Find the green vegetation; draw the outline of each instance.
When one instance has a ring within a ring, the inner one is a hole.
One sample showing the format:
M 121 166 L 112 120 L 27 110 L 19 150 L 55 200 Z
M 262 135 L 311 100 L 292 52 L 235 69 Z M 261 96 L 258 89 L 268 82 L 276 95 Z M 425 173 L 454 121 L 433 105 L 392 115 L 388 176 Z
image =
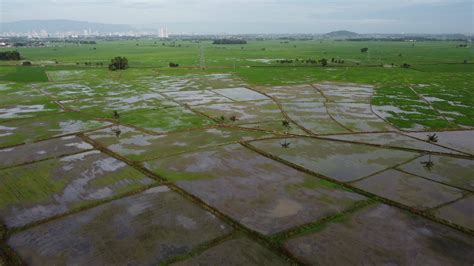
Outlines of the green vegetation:
M 434 41 L 418 42 L 414 47 L 411 42 L 395 41 L 293 41 L 268 40 L 264 41 L 248 41 L 245 48 L 237 45 L 225 45 L 221 42 L 207 41 L 185 41 L 179 40 L 161 41 L 143 39 L 126 41 L 97 41 L 92 48 L 90 45 L 79 46 L 74 43 L 55 43 L 39 48 L 21 47 L 17 49 L 25 59 L 38 67 L 18 67 L 7 61 L 0 63 L 0 80 L 19 82 L 46 82 L 49 76 L 52 81 L 77 81 L 98 84 L 103 80 L 114 80 L 120 83 L 127 83 L 136 89 L 142 89 L 142 79 L 158 78 L 164 76 L 204 75 L 219 73 L 232 74 L 251 86 L 269 86 L 307 84 L 325 81 L 345 82 L 376 85 L 376 94 L 371 101 L 374 106 L 390 105 L 406 112 L 392 112 L 386 120 L 401 128 L 411 128 L 417 125 L 435 129 L 474 126 L 473 104 L 474 93 L 470 88 L 474 87 L 474 64 L 468 63 L 474 61 L 474 46 L 459 48 L 460 43 L 455 41 Z M 111 69 L 122 69 L 124 58 L 128 59 L 129 71 L 105 71 L 109 58 L 113 58 L 118 54 L 122 54 L 121 60 L 112 60 Z M 435 97 L 439 100 L 429 103 L 419 97 Z M 69 76 L 63 76 L 66 69 Z M 416 86 L 423 83 L 427 86 Z
M 112 59 L 110 64 L 109 65 L 109 70 L 115 71 L 116 70 L 124 70 L 128 68 L 128 61 L 125 57 L 121 57 L 119 56 Z
M 247 44 L 247 42 L 246 40 L 238 39 L 218 39 L 213 41 L 213 44 Z
M 26 82 L 43 82 L 48 81 L 48 78 L 43 67 L 14 67 L 13 71 L 9 72 L 4 75 L 0 75 L 0 81 Z
M 288 240 L 318 232 L 337 223 L 350 229 L 352 214 L 378 202 L 404 208 L 436 221 L 438 213 L 404 200 L 435 199 L 439 210 L 470 199 L 457 180 L 472 164 L 472 159 L 453 138 L 472 139 L 472 130 L 446 132 L 441 130 L 474 128 L 474 63 L 473 48 L 446 41 L 412 42 L 356 41 L 266 40 L 238 43 L 243 40 L 194 41 L 174 40 L 133 39 L 117 41 L 96 41 L 46 42 L 45 47 L 19 47 L 23 61 L 0 61 L 0 148 L 8 164 L 0 172 L 0 209 L 2 217 L 23 219 L 20 211 L 31 215 L 30 220 L 0 228 L 0 234 L 13 239 L 21 234 L 35 231 L 56 243 L 61 251 L 78 247 L 93 247 L 90 254 L 112 264 L 134 257 L 135 253 L 117 254 L 138 245 L 138 258 L 162 254 L 153 247 L 172 247 L 179 254 L 189 252 L 189 236 L 196 236 L 195 244 L 202 241 L 194 255 L 242 234 L 254 237 L 278 253 L 284 249 L 289 252 Z M 384 171 L 404 173 L 408 182 L 399 182 L 400 199 L 390 196 L 391 191 L 378 194 L 359 184 L 377 181 Z M 233 225 L 227 233 L 216 227 L 223 235 L 219 240 L 210 234 L 210 221 L 217 217 Z M 467 232 L 464 215 L 451 221 L 440 216 L 439 221 Z M 35 241 L 29 240 L 14 250 L 32 252 L 43 249 Z M 433 179 L 439 169 L 451 173 L 454 181 Z M 13 258 L 0 240 L 0 258 Z M 66 140 L 67 144 L 61 145 L 42 146 L 47 141 Z M 73 224 L 75 235 L 57 233 L 56 226 L 63 226 L 60 231 L 70 232 Z M 66 151 L 58 155 L 48 153 L 54 147 Z M 18 163 L 10 154 L 28 159 Z M 392 215 L 397 225 L 407 222 Z M 53 251 L 51 257 L 62 259 L 62 254 Z M 191 206 L 204 204 L 203 208 L 193 210 Z M 129 197 L 106 204 L 125 195 Z M 157 187 L 157 181 L 168 187 Z M 442 155 L 449 161 L 442 164 Z M 76 245 L 73 239 L 84 241 Z
M 0 52 L 0 60 L 6 61 L 7 60 L 20 60 L 21 58 L 20 53 L 17 51 L 6 51 L 4 52 Z
M 48 176 L 50 168 L 56 164 L 56 161 L 52 160 L 40 163 L 43 166 L 33 168 L 23 167 L 21 171 L 16 168 L 1 171 L 2 179 L 0 182 L 0 208 L 4 208 L 7 206 L 21 203 L 30 204 L 48 201 L 53 193 L 56 193 L 65 187 L 66 182 L 63 180 L 56 180 L 52 179 Z

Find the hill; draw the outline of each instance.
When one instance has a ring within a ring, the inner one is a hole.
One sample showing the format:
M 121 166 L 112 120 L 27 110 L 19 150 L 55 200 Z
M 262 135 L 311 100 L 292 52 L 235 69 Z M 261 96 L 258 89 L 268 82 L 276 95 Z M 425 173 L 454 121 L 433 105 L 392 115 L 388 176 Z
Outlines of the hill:
M 323 37 L 334 39 L 343 39 L 360 37 L 360 34 L 354 32 L 343 30 L 339 31 L 334 31 L 323 35 Z

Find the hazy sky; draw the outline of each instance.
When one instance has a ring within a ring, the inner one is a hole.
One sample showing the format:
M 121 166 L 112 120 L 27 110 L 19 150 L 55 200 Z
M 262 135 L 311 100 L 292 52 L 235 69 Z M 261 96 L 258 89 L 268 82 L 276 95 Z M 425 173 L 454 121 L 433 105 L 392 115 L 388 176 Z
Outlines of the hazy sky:
M 155 26 L 166 25 L 172 32 L 217 33 L 324 33 L 330 31 L 344 29 L 364 33 L 378 32 L 383 33 L 446 33 L 450 32 L 463 33 L 472 33 L 474 29 L 474 0 L 305 0 L 111 0 L 0 0 L 1 22 L 32 19 L 68 19 L 95 22 Z

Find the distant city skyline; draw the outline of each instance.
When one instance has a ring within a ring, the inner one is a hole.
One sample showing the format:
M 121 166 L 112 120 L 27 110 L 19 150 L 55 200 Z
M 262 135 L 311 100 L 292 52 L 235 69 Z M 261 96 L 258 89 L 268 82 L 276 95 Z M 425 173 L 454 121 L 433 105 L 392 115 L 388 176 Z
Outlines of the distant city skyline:
M 0 36 L 7 37 L 20 37 L 39 38 L 58 37 L 62 38 L 67 37 L 78 37 L 101 36 L 136 36 L 153 35 L 160 38 L 169 38 L 170 33 L 166 27 L 162 27 L 154 29 L 141 30 L 137 29 L 119 30 L 98 30 L 92 25 L 89 27 L 83 27 L 78 30 L 76 25 L 76 29 L 60 30 L 46 30 L 40 26 L 36 26 L 34 29 L 24 30 L 11 30 L 0 28 Z
M 474 1 L 458 0 L 342 0 L 237 0 L 114 0 L 95 1 L 91 0 L 0 0 L 1 23 L 23 20 L 34 20 L 66 19 L 113 24 L 125 24 L 143 28 L 158 28 L 165 24 L 169 32 L 205 34 L 222 33 L 236 34 L 243 33 L 324 33 L 342 29 L 362 33 L 426 33 L 430 34 L 449 33 L 474 33 Z

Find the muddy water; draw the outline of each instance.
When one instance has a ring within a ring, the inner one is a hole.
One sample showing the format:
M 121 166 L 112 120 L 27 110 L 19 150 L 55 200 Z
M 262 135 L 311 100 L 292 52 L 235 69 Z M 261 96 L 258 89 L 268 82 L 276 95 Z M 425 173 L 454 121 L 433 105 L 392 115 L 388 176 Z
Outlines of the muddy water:
M 418 177 L 395 170 L 389 170 L 375 175 L 363 180 L 354 183 L 355 186 L 361 189 L 375 194 L 381 197 L 389 199 L 408 206 L 423 210 L 426 209 L 433 208 L 442 204 L 461 198 L 463 194 L 461 190 L 437 183 Z
M 317 265 L 355 265 L 359 264 L 388 265 L 471 265 L 474 254 L 473 238 L 450 228 L 386 205 L 378 204 L 352 214 L 340 222 L 330 223 L 321 231 L 294 238 L 285 243 L 285 248 L 295 256 L 308 264 Z
M 240 238 L 226 241 L 223 243 L 209 249 L 195 257 L 171 265 L 179 266 L 194 265 L 229 265 L 230 261 L 234 265 L 290 265 L 290 264 L 283 259 L 257 243 L 247 238 Z
M 292 102 L 294 103 L 284 103 L 283 108 L 290 118 L 300 125 L 314 133 L 318 134 L 343 133 L 349 131 L 332 119 L 328 114 L 325 107 L 324 103 Z
M 96 95 L 96 92 L 90 87 L 86 85 L 77 83 L 65 83 L 63 84 L 58 84 L 50 85 L 44 88 L 44 92 L 45 91 L 49 94 L 55 95 L 55 96 L 63 98 L 82 97 L 92 97 Z
M 339 103 L 337 104 L 327 104 L 326 106 L 329 112 L 334 119 L 346 127 L 352 130 L 357 132 L 378 131 L 385 131 L 394 130 L 394 128 L 383 120 L 376 116 L 371 110 L 370 104 L 350 103 Z
M 46 113 L 56 111 L 58 111 L 58 108 L 49 108 L 45 106 L 47 105 L 41 104 L 38 104 L 34 105 L 18 105 L 10 107 L 4 108 L 0 108 L 0 119 L 24 118 L 36 116 L 36 113 Z
M 172 92 L 168 92 L 162 93 L 169 97 L 178 102 L 184 103 L 192 106 L 195 105 L 214 103 L 231 102 L 232 100 L 213 92 L 209 90 L 202 90 L 198 91 L 186 91 Z
M 414 149 L 431 152 L 449 153 L 454 154 L 459 154 L 458 152 L 425 142 L 396 133 L 366 133 L 364 134 L 352 134 L 337 135 L 323 136 L 323 138 L 331 139 L 352 141 L 386 146 L 403 148 Z
M 247 124 L 238 124 L 239 127 L 244 128 L 249 128 L 265 130 L 271 131 L 278 132 L 281 134 L 283 134 L 287 133 L 287 128 L 282 126 L 282 122 L 283 121 L 279 120 L 277 121 L 263 122 Z M 296 124 L 290 123 L 291 128 L 289 129 L 288 133 L 291 134 L 307 135 L 309 134 L 299 128 Z
M 8 149 L 0 149 L 0 168 L 8 167 L 21 164 L 45 159 L 79 152 L 82 151 L 92 149 L 93 147 L 75 136 L 70 136 L 39 142 L 33 144 L 23 145 Z
M 271 96 L 282 103 L 294 103 L 299 102 L 297 103 L 308 102 L 308 103 L 327 102 L 323 95 L 310 85 L 297 85 L 293 86 L 288 86 L 266 87 L 260 87 L 256 89 L 267 94 Z
M 2 170 L 0 175 L 4 177 L 1 181 L 5 189 L 4 193 L 15 191 L 16 194 L 7 196 L 0 204 L 0 213 L 4 219 L 7 226 L 20 226 L 66 212 L 75 207 L 82 206 L 96 200 L 103 199 L 128 191 L 153 182 L 142 174 L 122 162 L 94 150 L 86 152 L 18 167 Z
M 96 115 L 105 115 L 108 117 L 112 116 L 113 111 L 117 111 L 122 112 L 150 109 L 176 107 L 179 104 L 166 100 L 164 97 L 157 93 L 144 93 L 136 95 L 136 93 L 133 95 L 123 95 L 119 97 L 111 97 L 87 99 L 73 100 L 61 101 L 62 104 L 72 109 Z
M 3 123 L 0 127 L 0 147 L 30 142 L 41 139 L 46 139 L 55 136 L 60 136 L 71 133 L 74 133 L 99 127 L 108 125 L 111 123 L 96 121 L 77 113 L 61 113 L 53 115 L 43 116 L 35 118 L 12 121 Z
M 404 162 L 414 158 L 420 155 L 418 153 L 374 147 L 363 145 L 330 141 L 310 138 L 305 138 L 291 139 L 287 139 L 291 144 L 289 148 L 281 148 L 281 139 L 264 140 L 251 142 L 250 144 L 258 149 L 262 150 L 285 160 L 326 176 L 343 182 L 352 181 Z
M 471 230 L 474 230 L 474 216 L 472 215 L 474 212 L 474 196 L 470 196 L 460 200 L 433 211 L 433 212 L 436 217 L 458 225 Z
M 224 122 L 227 124 L 235 124 L 252 123 L 270 121 L 280 121 L 284 120 L 284 117 L 277 105 L 273 101 L 244 102 L 246 103 L 239 102 L 229 103 L 211 104 L 202 106 L 195 106 L 194 109 L 216 119 L 220 119 L 223 115 L 227 121 Z M 237 120 L 232 122 L 230 119 L 234 115 Z
M 438 140 L 437 144 L 441 145 L 474 155 L 474 130 L 468 130 L 464 131 L 456 131 L 434 132 L 430 132 L 410 133 L 408 134 L 420 139 L 426 140 L 428 135 L 436 134 L 438 136 Z
M 9 238 L 8 243 L 28 264 L 39 265 L 52 265 L 67 264 L 72 262 L 83 265 L 93 264 L 104 265 L 128 265 L 132 264 L 147 265 L 155 264 L 175 256 L 187 253 L 196 246 L 228 233 L 232 230 L 213 215 L 205 211 L 166 187 L 157 187 L 133 196 L 120 199 L 80 213 L 26 230 Z
M 407 172 L 430 179 L 468 190 L 474 191 L 474 180 L 473 176 L 474 168 L 474 161 L 472 160 L 433 155 L 426 155 L 411 162 L 398 167 Z M 432 165 L 428 167 L 426 163 L 431 161 Z
M 131 129 L 124 129 L 127 127 L 120 127 L 123 133 L 118 139 L 112 129 L 108 129 L 96 132 L 90 133 L 89 136 L 113 151 L 132 160 L 147 160 L 183 152 L 190 151 L 223 144 L 246 140 L 250 140 L 258 138 L 272 136 L 272 134 L 254 131 L 240 131 L 235 129 L 219 128 L 200 130 L 187 131 L 158 135 L 157 136 L 144 134 Z
M 364 86 L 360 86 L 347 84 L 338 84 L 325 83 L 321 84 L 315 84 L 316 88 L 317 86 L 327 98 L 331 102 L 361 102 L 368 103 L 370 100 L 374 92 L 374 88 L 368 85 Z
M 222 89 L 212 90 L 215 92 L 226 97 L 231 99 L 235 101 L 245 101 L 260 100 L 264 100 L 268 99 L 267 97 L 262 94 L 256 92 L 246 88 L 224 88 L 226 89 Z
M 343 190 L 322 180 L 295 170 L 289 167 L 251 151 L 239 145 L 235 144 L 207 150 L 159 159 L 145 163 L 146 168 L 174 182 L 180 187 L 250 228 L 266 235 L 272 234 L 334 214 L 346 209 L 357 201 L 364 200 L 363 196 Z

